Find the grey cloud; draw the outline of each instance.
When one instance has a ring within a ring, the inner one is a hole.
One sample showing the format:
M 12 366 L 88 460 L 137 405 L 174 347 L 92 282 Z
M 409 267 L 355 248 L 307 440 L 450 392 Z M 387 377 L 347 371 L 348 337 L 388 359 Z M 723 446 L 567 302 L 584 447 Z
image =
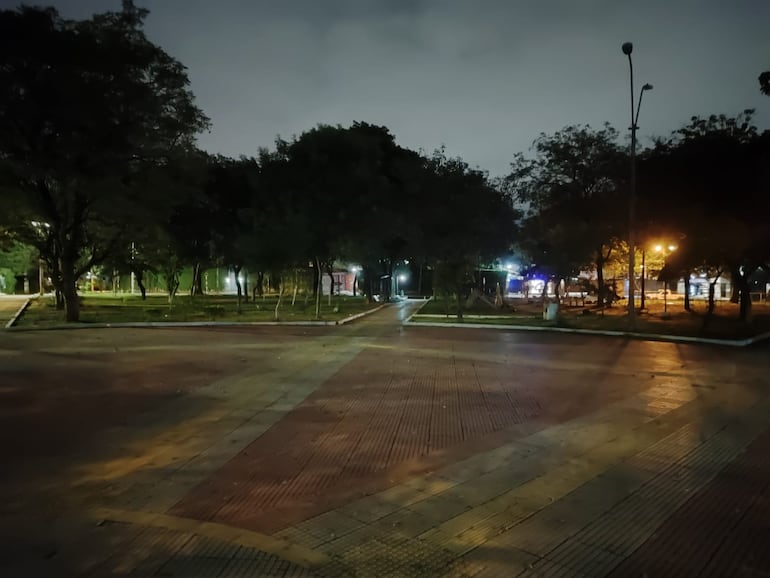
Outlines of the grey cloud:
M 514 152 L 525 150 L 540 131 L 551 132 L 573 122 L 599 125 L 607 120 L 624 132 L 628 126 L 628 67 L 619 45 L 626 40 L 633 41 L 637 86 L 650 81 L 656 88 L 645 99 L 640 120 L 643 137 L 668 134 L 694 114 L 735 113 L 750 107 L 757 108 L 759 128 L 770 128 L 770 99 L 759 94 L 756 76 L 770 67 L 770 38 L 766 33 L 770 3 L 763 0 L 695 0 L 667 1 L 553 0 L 512 2 L 508 0 L 350 0 L 222 1 L 138 0 L 152 11 L 147 25 L 148 35 L 187 65 L 199 104 L 213 120 L 213 130 L 199 139 L 204 148 L 230 155 L 253 154 L 259 146 L 270 145 L 276 133 L 289 137 L 322 122 L 346 124 L 357 119 L 387 125 L 403 145 L 430 150 L 440 145 L 494 174 L 504 173 Z M 52 2 L 67 16 L 81 17 L 93 11 L 119 8 L 119 1 L 61 0 Z M 15 5 L 0 0 L 2 8 Z

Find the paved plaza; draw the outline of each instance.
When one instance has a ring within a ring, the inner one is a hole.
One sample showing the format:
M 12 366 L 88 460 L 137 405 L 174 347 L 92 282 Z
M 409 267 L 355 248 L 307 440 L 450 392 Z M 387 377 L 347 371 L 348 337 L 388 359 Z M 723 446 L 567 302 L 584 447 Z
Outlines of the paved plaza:
M 770 576 L 770 347 L 764 344 L 744 349 L 556 334 L 405 326 L 401 324 L 420 304 L 405 301 L 341 327 L 241 327 L 0 332 L 0 493 L 0 577 L 153 577 L 608 576 Z

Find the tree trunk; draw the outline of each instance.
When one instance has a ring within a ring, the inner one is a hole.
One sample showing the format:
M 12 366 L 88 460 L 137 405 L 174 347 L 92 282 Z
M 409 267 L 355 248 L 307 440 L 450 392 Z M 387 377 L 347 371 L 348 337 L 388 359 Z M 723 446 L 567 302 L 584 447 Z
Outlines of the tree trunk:
M 135 271 L 135 279 L 139 288 L 142 300 L 145 301 L 146 299 L 146 288 L 143 282 L 143 271 Z
M 751 321 L 752 307 L 751 299 L 747 283 L 745 287 L 741 289 L 740 297 L 739 312 L 739 317 L 741 321 L 748 323 Z
M 77 294 L 76 281 L 74 271 L 74 263 L 62 262 L 61 272 L 62 290 L 65 306 L 66 322 L 79 322 L 80 307 L 79 298 Z
M 329 293 L 328 302 L 330 308 L 332 304 L 332 298 L 334 294 L 334 289 L 335 283 L 331 264 L 329 264 L 327 268 L 327 273 L 330 280 L 330 289 Z
M 597 307 L 603 306 L 605 302 L 607 290 L 605 286 L 603 269 L 605 261 L 605 256 L 603 252 L 603 246 L 600 245 L 597 252 L 597 260 L 596 264 L 597 268 L 597 282 L 598 286 Z
M 285 283 L 281 282 L 278 291 L 278 297 L 275 308 L 274 313 L 274 319 L 276 322 L 279 321 L 279 309 L 282 301 L 282 297 L 284 292 L 284 284 Z
M 690 275 L 687 271 L 684 276 L 684 289 L 685 293 L 684 298 L 684 309 L 689 312 L 691 311 L 690 290 Z M 664 282 L 664 291 L 668 291 L 668 282 Z
M 195 293 L 196 283 L 197 269 L 197 265 L 198 264 L 194 265 L 192 271 L 192 275 L 190 291 L 190 296 L 191 300 L 194 297 Z
M 715 307 L 715 286 L 718 281 L 719 277 L 721 276 L 721 272 L 714 277 L 713 281 L 709 281 L 708 295 L 708 299 L 707 318 L 710 318 L 713 314 Z
M 739 317 L 742 322 L 750 322 L 752 306 L 750 294 L 750 289 L 748 281 L 756 268 L 751 269 L 747 268 L 735 267 L 733 270 L 733 281 L 734 287 L 737 287 L 739 308 Z
M 202 294 L 201 271 L 201 267 L 200 263 L 196 263 L 193 268 L 193 274 L 190 291 L 190 297 L 193 298 L 197 294 Z
M 52 270 L 52 282 L 54 286 L 54 295 L 56 310 L 61 311 L 65 310 L 65 302 L 62 290 L 62 280 L 61 269 L 58 258 L 54 258 L 51 268 Z
M 364 277 L 363 292 L 367 299 L 367 303 L 373 303 L 374 299 L 373 298 L 374 293 L 372 280 L 374 276 L 373 269 L 370 267 L 365 265 L 361 267 Z
M 264 271 L 259 271 L 257 275 L 257 279 L 255 284 L 255 288 L 257 293 L 260 297 L 264 297 Z
M 316 319 L 320 319 L 321 300 L 322 294 L 322 284 L 321 263 L 320 259 L 316 256 L 315 262 L 316 266 L 314 269 L 315 273 L 314 278 L 317 279 L 315 289 L 314 287 L 316 301 L 315 314 Z
M 557 277 L 555 281 L 554 288 L 554 293 L 557 317 L 559 314 L 561 298 L 560 287 L 563 279 Z
M 318 260 L 316 257 L 315 264 L 313 268 L 313 278 L 312 276 L 313 284 L 313 288 L 312 295 L 314 299 L 317 297 L 319 282 L 320 271 L 318 265 Z
M 296 299 L 298 291 L 299 277 L 299 273 L 295 268 L 294 275 L 294 282 L 292 298 L 291 306 L 294 307 L 296 302 Z
M 233 266 L 232 269 L 233 270 L 236 287 L 237 295 L 237 312 L 240 313 L 241 311 L 242 295 L 243 289 L 239 277 L 242 266 Z
M 247 303 L 249 299 L 248 294 L 249 296 L 248 285 L 248 271 L 245 267 L 243 270 L 243 279 L 244 277 L 243 286 L 243 298 Z
M 386 297 L 385 301 L 390 303 L 392 293 L 391 292 L 393 288 L 393 265 L 392 260 L 388 260 L 388 264 L 386 274 L 387 272 L 386 278 L 387 276 L 388 282 L 386 285 Z M 459 298 L 459 290 L 458 292 L 458 300 Z
M 169 267 L 165 272 L 167 293 L 168 293 L 168 302 L 170 306 L 172 304 L 180 284 L 179 279 L 179 274 L 178 270 L 173 267 Z
M 418 275 L 418 294 L 421 298 L 423 295 L 423 276 L 424 262 L 421 261 L 420 263 Z
M 358 276 L 357 271 L 354 275 L 354 278 L 352 286 L 353 288 L 353 297 L 357 297 L 357 290 Z
M 752 306 L 747 277 L 742 276 L 740 277 L 739 300 L 739 317 L 742 322 L 751 322 L 751 312 Z

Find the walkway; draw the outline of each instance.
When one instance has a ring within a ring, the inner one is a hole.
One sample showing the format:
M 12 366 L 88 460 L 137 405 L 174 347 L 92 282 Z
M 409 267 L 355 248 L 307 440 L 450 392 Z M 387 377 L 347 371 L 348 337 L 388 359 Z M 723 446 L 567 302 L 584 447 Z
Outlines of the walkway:
M 26 296 L 20 296 L 0 294 L 0 329 L 4 328 L 17 312 L 22 305 L 26 302 L 27 298 Z
M 0 334 L 0 440 L 6 456 L 0 484 L 5 499 L 0 510 L 0 569 L 3 576 L 589 576 L 766 575 L 770 570 L 766 542 L 770 526 L 770 401 L 768 397 L 767 348 L 738 351 L 616 339 L 399 326 L 414 304 L 399 304 L 345 327 L 136 330 Z

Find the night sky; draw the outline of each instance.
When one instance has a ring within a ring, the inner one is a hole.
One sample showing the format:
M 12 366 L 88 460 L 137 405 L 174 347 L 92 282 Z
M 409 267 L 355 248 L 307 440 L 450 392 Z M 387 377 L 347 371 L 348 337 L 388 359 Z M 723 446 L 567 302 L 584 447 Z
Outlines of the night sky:
M 291 137 L 320 123 L 347 125 L 355 119 L 388 126 L 403 146 L 430 151 L 444 143 L 450 155 L 456 155 L 496 176 L 506 173 L 513 153 L 526 150 L 540 132 L 553 132 L 568 124 L 587 123 L 598 127 L 606 120 L 627 134 L 630 111 L 627 61 L 620 48 L 623 41 L 633 41 L 636 90 L 647 81 L 656 88 L 645 95 L 639 123 L 642 144 L 652 136 L 665 136 L 696 114 L 737 113 L 746 108 L 757 108 L 756 122 L 760 129 L 770 128 L 770 98 L 759 93 L 757 75 L 770 67 L 770 0 L 755 0 L 327 0 L 137 0 L 151 11 L 146 28 L 148 36 L 187 66 L 197 103 L 213 121 L 212 131 L 199 139 L 203 149 L 232 156 L 255 154 L 259 146 L 271 146 L 275 136 Z M 120 7 L 120 0 L 50 0 L 64 16 L 78 18 Z M 18 1 L 0 0 L 0 8 L 14 8 Z

